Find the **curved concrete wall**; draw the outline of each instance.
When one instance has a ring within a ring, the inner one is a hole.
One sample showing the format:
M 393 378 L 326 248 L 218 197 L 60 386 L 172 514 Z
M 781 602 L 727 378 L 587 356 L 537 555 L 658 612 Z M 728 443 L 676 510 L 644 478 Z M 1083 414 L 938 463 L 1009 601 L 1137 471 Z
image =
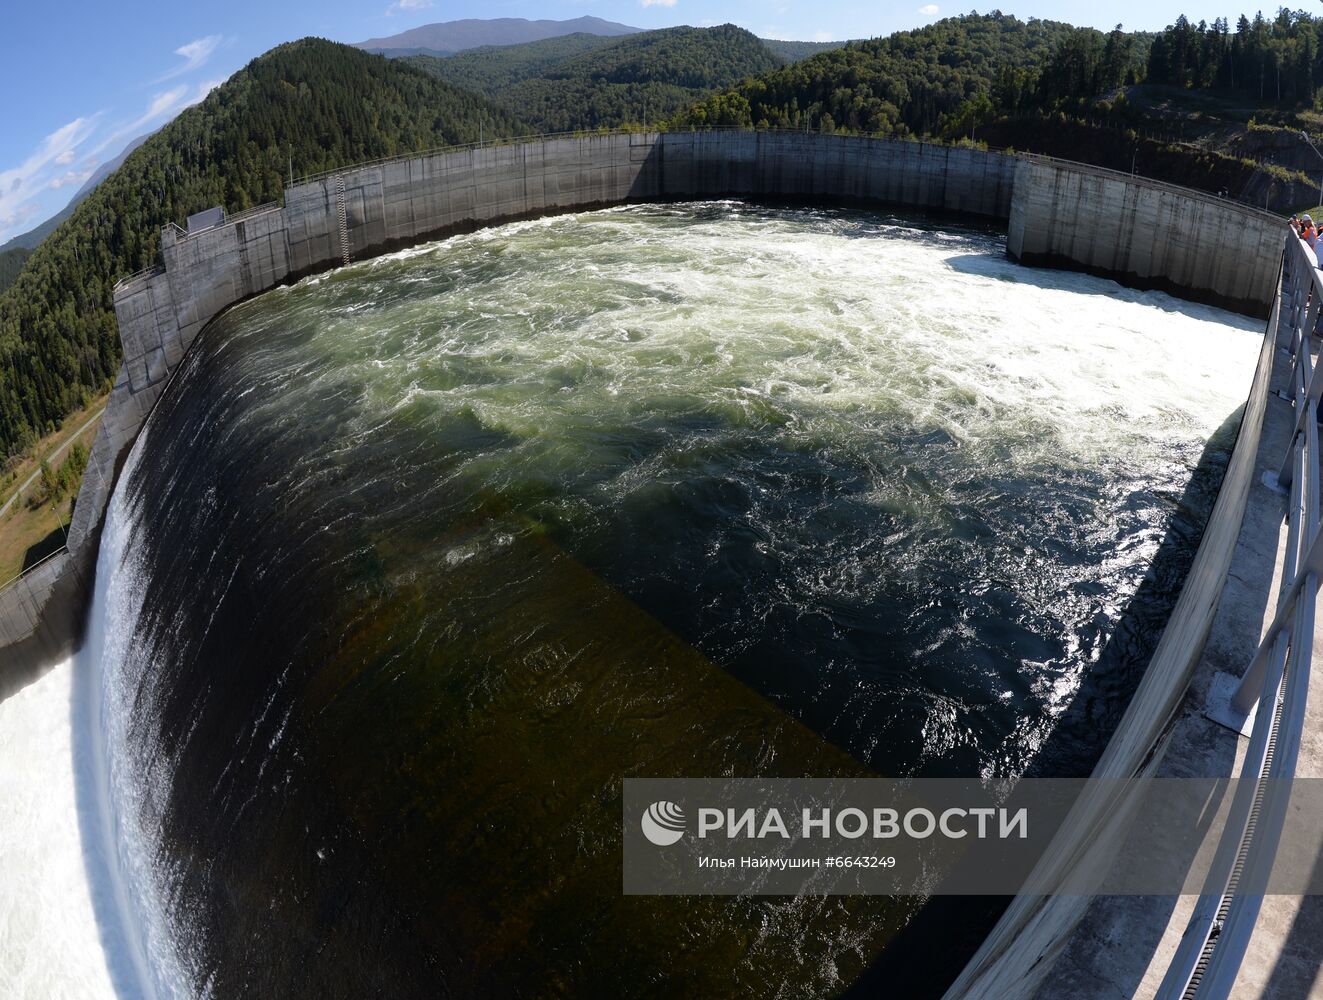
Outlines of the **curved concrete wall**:
M 1069 267 L 1109 277 L 1133 287 L 1157 289 L 1264 318 L 1271 305 L 1283 243 L 1283 219 L 1215 196 L 1096 167 L 1026 156 L 1017 165 L 1007 239 L 1008 256 L 1027 265 Z
M 599 135 L 466 149 L 355 167 L 287 189 L 284 207 L 268 206 L 191 235 L 169 226 L 163 232 L 164 267 L 137 275 L 116 287 L 115 306 L 125 359 L 97 438 L 69 533 L 70 550 L 89 556 L 118 467 L 167 380 L 200 330 L 225 308 L 282 283 L 341 264 L 346 253 L 355 260 L 441 236 L 516 219 L 626 203 L 702 197 L 740 196 L 825 202 L 887 204 L 954 213 L 1003 223 L 1010 215 L 1016 160 L 1003 154 L 926 144 L 792 133 L 710 132 Z M 343 190 L 347 243 L 342 245 L 338 222 Z
M 1272 278 L 1280 253 L 1280 222 L 1271 216 L 1222 199 L 1097 168 L 978 150 L 864 138 L 777 132 L 702 132 L 599 135 L 465 149 L 354 167 L 287 189 L 284 206 L 267 206 L 189 235 L 170 225 L 162 232 L 164 266 L 120 282 L 114 299 L 125 360 L 100 429 L 70 529 L 70 551 L 88 560 L 119 465 L 166 382 L 201 329 L 225 308 L 275 286 L 340 263 L 464 230 L 521 218 L 623 203 L 698 197 L 735 196 L 892 205 L 948 212 L 1008 223 L 1008 254 L 1019 260 L 1087 270 L 1264 315 L 1272 298 Z
M 1030 889 L 1017 896 L 946 995 L 945 1000 L 1031 1000 L 1038 995 L 1051 968 L 1084 915 L 1092 896 L 1057 892 L 1082 870 L 1106 871 L 1125 840 L 1125 781 L 1156 774 L 1169 726 L 1181 704 L 1217 614 L 1232 557 L 1240 538 L 1265 420 L 1275 350 L 1279 342 L 1278 316 L 1282 297 L 1275 297 L 1233 452 L 1197 552 L 1153 656 L 1123 716 L 1091 776 L 1103 780 L 1086 787 L 1030 878 Z M 1271 280 L 1280 289 L 1280 255 Z
M 99 526 L 122 461 L 166 384 L 201 329 L 225 308 L 280 284 L 339 264 L 447 234 L 525 217 L 632 202 L 725 196 L 884 204 L 956 213 L 1008 224 L 1008 254 L 1026 263 L 1070 267 L 1266 316 L 1275 294 L 1282 241 L 1281 221 L 1265 213 L 1191 191 L 1087 166 L 924 144 L 808 134 L 739 132 L 591 136 L 461 150 L 356 167 L 288 189 L 284 206 L 267 206 L 192 235 L 170 226 L 163 233 L 164 266 L 120 282 L 114 299 L 125 359 L 100 428 L 69 533 L 70 555 L 0 594 L 0 646 L 8 654 L 41 638 L 68 645 L 70 592 L 90 581 Z M 1246 491 L 1243 452 L 1257 437 L 1265 393 L 1261 365 L 1231 466 L 1184 591 L 1138 693 L 1104 759 L 1106 770 L 1129 774 L 1152 748 L 1199 652 L 1237 534 Z M 1070 900 L 1018 899 L 951 995 L 1024 996 L 1075 916 Z M 1082 825 L 1077 842 L 1062 845 L 1055 862 L 1065 865 L 1089 835 Z

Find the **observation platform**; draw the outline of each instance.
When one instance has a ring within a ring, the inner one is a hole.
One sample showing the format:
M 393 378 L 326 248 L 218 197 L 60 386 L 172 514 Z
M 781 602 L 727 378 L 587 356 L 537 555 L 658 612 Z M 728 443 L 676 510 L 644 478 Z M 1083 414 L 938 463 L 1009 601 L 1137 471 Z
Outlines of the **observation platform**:
M 1238 968 L 1225 973 L 1230 992 L 1165 983 L 1201 897 L 1181 896 L 1094 896 L 1083 918 L 1034 995 L 1041 1000 L 1117 1000 L 1213 996 L 1289 1000 L 1323 997 L 1323 896 L 1265 895 Z M 1297 424 L 1294 333 L 1288 276 L 1276 327 L 1262 428 L 1243 520 L 1211 631 L 1153 774 L 1165 778 L 1235 777 L 1251 754 L 1251 741 L 1205 715 L 1217 675 L 1242 676 L 1278 611 L 1278 598 L 1290 583 L 1289 494 L 1276 485 Z M 1295 778 L 1323 778 L 1323 670 L 1310 670 Z M 1323 648 L 1323 623 L 1314 619 L 1312 648 Z M 1305 338 L 1302 345 L 1313 360 L 1319 357 L 1318 338 Z M 1315 271 L 1313 299 L 1316 310 L 1320 283 Z M 1301 325 L 1314 316 L 1302 306 Z M 1215 826 L 1209 838 L 1216 838 L 1222 829 Z M 1288 245 L 1288 259 L 1299 248 Z M 1124 848 L 1117 863 L 1125 864 Z M 1315 872 L 1323 857 L 1315 857 Z

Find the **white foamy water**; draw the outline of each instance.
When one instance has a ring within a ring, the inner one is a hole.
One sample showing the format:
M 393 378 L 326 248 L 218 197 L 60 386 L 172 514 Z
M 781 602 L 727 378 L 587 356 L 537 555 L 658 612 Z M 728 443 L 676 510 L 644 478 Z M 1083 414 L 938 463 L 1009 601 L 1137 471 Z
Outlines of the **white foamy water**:
M 352 426 L 366 439 L 393 420 L 468 406 L 485 424 L 519 434 L 523 457 L 569 479 L 603 470 L 595 492 L 619 500 L 656 477 L 652 464 L 616 469 L 611 447 L 575 427 L 630 428 L 653 411 L 669 418 L 695 398 L 738 432 L 745 421 L 805 452 L 828 447 L 873 459 L 898 432 L 953 443 L 973 470 L 1091 469 L 1110 464 L 1139 484 L 1184 485 L 1204 443 L 1245 398 L 1262 324 L 1082 275 L 1026 271 L 1006 261 L 992 239 L 946 239 L 895 226 L 885 239 L 851 239 L 851 225 L 751 218 L 752 235 L 722 218 L 668 235 L 655 218 L 681 208 L 615 211 L 519 224 L 403 252 L 280 290 L 288 314 L 256 300 L 231 314 L 255 324 L 245 335 L 286 364 L 261 364 L 270 391 L 252 392 L 249 420 L 266 407 L 277 424 L 325 382 L 345 382 L 357 411 Z M 205 997 L 207 977 L 197 969 L 171 850 L 160 834 L 176 762 L 153 741 L 152 660 L 134 645 L 147 572 L 134 498 L 120 488 L 106 516 L 87 649 L 0 708 L 0 998 Z M 986 557 L 1021 587 L 1029 614 L 1064 618 L 1069 660 L 1027 673 L 1025 683 L 1052 711 L 1030 715 L 1004 739 L 1018 751 L 1037 743 L 1075 691 L 1086 659 L 1073 633 L 1091 633 L 1093 616 L 1120 612 L 1069 593 L 1072 584 L 1094 585 L 1118 607 L 1137 587 L 1167 527 L 1146 510 L 1127 514 L 1121 500 L 1100 506 L 1096 523 L 1072 526 L 1113 552 L 1102 564 L 1056 566 L 1017 539 L 1012 570 L 1002 549 Z M 915 546 L 880 542 L 871 550 L 841 551 L 789 578 L 795 601 L 832 600 L 913 571 Z M 883 513 L 905 510 L 918 529 L 938 534 L 944 483 L 920 490 L 889 466 L 859 498 Z M 945 697 L 927 711 L 923 754 L 940 757 L 969 735 L 954 700 Z M 784 553 L 804 544 L 784 517 L 757 523 L 766 551 Z M 850 712 L 874 726 L 893 694 L 860 687 Z M 310 344 L 289 347 L 290 316 L 307 312 Z M 932 641 L 935 646 L 968 627 L 962 619 Z M 149 435 L 144 434 L 125 471 L 125 482 Z M 325 300 L 343 285 L 343 309 Z M 490 472 L 494 481 L 511 474 L 506 462 Z M 435 292 L 404 296 L 408 283 Z
M 95 1000 L 116 996 L 97 923 L 77 805 L 75 771 L 86 763 L 76 759 L 71 711 L 74 692 L 74 663 L 67 661 L 0 704 L 0 994 L 8 1000 Z

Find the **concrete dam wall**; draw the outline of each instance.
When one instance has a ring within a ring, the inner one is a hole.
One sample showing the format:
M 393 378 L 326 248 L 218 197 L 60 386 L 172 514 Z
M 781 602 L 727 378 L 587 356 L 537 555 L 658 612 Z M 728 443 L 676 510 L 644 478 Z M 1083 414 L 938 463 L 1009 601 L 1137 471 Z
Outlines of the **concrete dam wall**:
M 99 432 L 68 536 L 74 560 L 87 564 L 118 467 L 168 379 L 201 329 L 225 308 L 275 286 L 356 259 L 484 225 L 553 213 L 633 202 L 731 195 L 838 203 L 887 204 L 970 216 L 1008 224 L 1008 254 L 1025 263 L 1073 267 L 1266 316 L 1280 254 L 1280 221 L 1263 212 L 1187 190 L 1099 169 L 979 150 L 916 143 L 798 133 L 702 132 L 600 135 L 466 149 L 352 167 L 289 188 L 283 205 L 258 208 L 192 234 L 170 225 L 162 233 L 163 265 L 120 282 L 114 299 L 125 359 Z
M 76 557 L 89 558 L 118 468 L 169 377 L 205 324 L 229 306 L 279 285 L 357 259 L 477 227 L 524 218 L 627 203 L 703 197 L 736 196 L 907 206 L 1004 222 L 1010 216 L 1016 160 L 1003 154 L 933 145 L 792 133 L 719 132 L 588 136 L 468 149 L 353 167 L 287 189 L 284 205 L 256 209 L 194 234 L 169 225 L 162 233 L 163 266 L 131 277 L 118 284 L 114 302 L 125 358 L 94 447 L 69 533 L 69 548 Z
M 729 196 L 825 203 L 887 205 L 954 214 L 1008 225 L 1008 255 L 1023 262 L 1080 269 L 1257 314 L 1267 312 L 1280 253 L 1280 220 L 1260 211 L 1184 189 L 1091 167 L 973 149 L 854 137 L 769 132 L 702 132 L 599 135 L 454 150 L 351 167 L 287 188 L 283 205 L 262 206 L 191 233 L 170 224 L 162 232 L 163 264 L 123 280 L 116 286 L 115 305 L 124 358 L 89 461 L 69 533 L 69 559 L 58 562 L 59 573 L 90 581 L 101 520 L 122 462 L 169 378 L 202 328 L 227 307 L 279 285 L 357 259 L 466 230 L 522 218 L 634 202 Z M 0 595 L 0 649 L 39 633 L 67 635 L 69 626 L 37 628 L 52 591 L 49 569 L 23 577 Z
M 1007 232 L 1007 255 L 1023 264 L 1084 270 L 1140 289 L 1157 289 L 1263 318 L 1268 316 L 1283 245 L 1282 219 L 1211 195 L 1099 168 L 1024 155 L 1017 164 L 1013 198 Z
M 115 306 L 125 357 L 97 437 L 69 532 L 69 550 L 0 593 L 0 648 L 6 656 L 73 642 L 79 594 L 90 586 L 101 524 L 119 469 L 149 414 L 202 328 L 229 306 L 303 276 L 445 235 L 522 218 L 634 202 L 726 196 L 895 206 L 955 214 L 1007 225 L 1007 254 L 1023 263 L 1069 267 L 1266 317 L 1276 291 L 1283 235 L 1282 220 L 1235 203 L 1110 171 L 1030 157 L 913 143 L 808 134 L 736 132 L 585 136 L 445 152 L 354 167 L 289 188 L 281 205 L 264 206 L 190 233 L 170 225 L 162 232 L 163 265 L 124 280 L 116 287 Z M 1203 639 L 1238 531 L 1246 490 L 1239 452 L 1205 539 L 1150 681 L 1164 690 L 1130 727 L 1135 736 L 1108 756 L 1129 763 L 1147 753 Z M 1025 967 L 1058 945 L 1058 933 L 1032 940 L 1039 909 L 1018 902 L 961 982 L 970 996 L 991 983 L 1030 978 Z M 1259 380 L 1248 413 L 1250 447 L 1264 403 Z

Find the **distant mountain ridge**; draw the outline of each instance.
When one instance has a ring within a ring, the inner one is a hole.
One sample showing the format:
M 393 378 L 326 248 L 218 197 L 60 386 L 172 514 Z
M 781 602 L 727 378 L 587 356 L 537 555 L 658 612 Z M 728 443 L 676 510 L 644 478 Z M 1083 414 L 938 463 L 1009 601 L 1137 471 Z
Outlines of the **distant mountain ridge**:
M 0 298 L 0 458 L 17 451 L 106 386 L 118 371 L 122 354 L 112 299 L 115 280 L 158 261 L 161 227 L 217 204 L 232 212 L 280 199 L 292 163 L 299 174 L 438 147 L 527 133 L 530 128 L 500 106 L 404 65 L 340 44 L 311 38 L 278 46 L 248 64 L 199 103 L 183 111 L 128 156 L 32 254 Z
M 33 250 L 70 215 L 78 205 L 90 195 L 97 185 L 119 167 L 131 153 L 150 137 L 150 132 L 130 141 L 118 156 L 100 165 L 74 195 L 62 210 L 33 229 L 13 237 L 0 246 L 0 255 L 20 248 Z
M 729 24 L 705 28 L 679 27 L 641 32 L 622 37 L 602 37 L 581 33 L 508 46 L 486 46 L 445 57 L 422 55 L 404 57 L 404 61 L 451 84 L 486 95 L 543 132 L 617 127 L 630 123 L 658 122 L 713 92 L 783 65 L 787 59 L 745 29 Z
M 515 45 L 573 34 L 585 34 L 613 37 L 639 33 L 642 29 L 590 16 L 569 20 L 531 20 L 520 18 L 467 19 L 423 25 L 394 35 L 370 39 L 354 44 L 355 48 L 390 56 L 425 54 L 445 55 L 483 46 Z

